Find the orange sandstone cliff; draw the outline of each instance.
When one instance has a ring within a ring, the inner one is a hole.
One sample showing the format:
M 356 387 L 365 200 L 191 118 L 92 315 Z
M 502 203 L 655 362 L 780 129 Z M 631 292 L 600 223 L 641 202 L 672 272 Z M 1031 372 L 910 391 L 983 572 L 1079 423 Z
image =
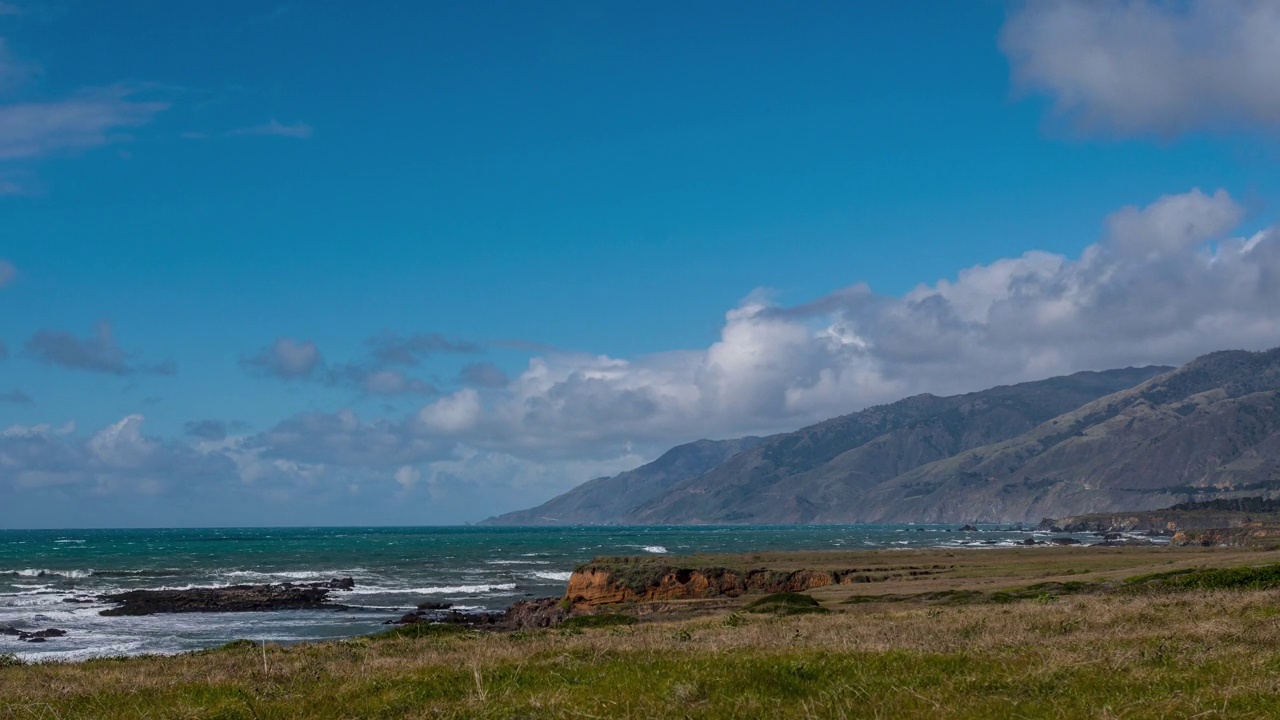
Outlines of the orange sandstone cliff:
M 720 567 L 690 568 L 670 564 L 669 559 L 629 558 L 598 558 L 578 568 L 570 578 L 564 601 L 577 610 L 618 603 L 732 597 L 748 593 L 799 592 L 828 585 L 878 582 L 909 577 L 931 575 L 951 567 L 946 565 L 908 566 L 834 570 L 800 570 L 735 569 Z

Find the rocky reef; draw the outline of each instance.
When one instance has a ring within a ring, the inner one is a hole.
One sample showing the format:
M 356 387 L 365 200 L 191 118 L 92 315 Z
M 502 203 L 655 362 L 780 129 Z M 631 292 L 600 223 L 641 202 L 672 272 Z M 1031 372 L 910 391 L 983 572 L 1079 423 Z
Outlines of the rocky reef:
M 351 578 L 336 578 L 326 582 L 298 584 L 290 583 L 217 587 L 202 587 L 172 590 L 136 590 L 103 595 L 98 599 L 118 605 L 99 612 L 104 616 L 137 616 L 164 613 L 214 612 L 243 612 L 309 609 L 345 609 L 345 606 L 328 602 L 329 591 L 350 589 L 355 586 Z

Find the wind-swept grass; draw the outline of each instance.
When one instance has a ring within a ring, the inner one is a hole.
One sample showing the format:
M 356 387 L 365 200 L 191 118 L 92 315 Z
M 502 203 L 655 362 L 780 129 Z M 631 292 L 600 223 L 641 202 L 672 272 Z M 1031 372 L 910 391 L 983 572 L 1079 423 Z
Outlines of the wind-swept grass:
M 761 606 L 829 608 L 830 613 L 746 613 L 752 598 L 701 617 L 622 624 L 613 613 L 586 616 L 567 627 L 502 634 L 429 623 L 399 627 L 372 637 L 265 649 L 247 641 L 188 655 L 36 665 L 0 662 L 0 718 L 214 718 L 336 720 L 344 718 L 1000 718 L 1263 718 L 1280 717 L 1280 589 L 1271 583 L 1272 566 L 1178 569 L 1180 561 L 1222 565 L 1259 555 L 1196 552 L 1128 553 L 1143 564 L 1120 577 L 1106 570 L 1096 592 L 1072 579 L 1041 580 L 1032 554 L 1008 555 L 1025 579 L 1017 585 L 992 570 L 902 599 L 845 604 L 858 587 L 833 585 L 805 595 L 776 597 Z M 1075 556 L 1074 566 L 1119 563 L 1109 551 Z M 995 563 L 1001 557 L 986 554 L 969 562 Z M 942 581 L 901 581 L 901 587 Z

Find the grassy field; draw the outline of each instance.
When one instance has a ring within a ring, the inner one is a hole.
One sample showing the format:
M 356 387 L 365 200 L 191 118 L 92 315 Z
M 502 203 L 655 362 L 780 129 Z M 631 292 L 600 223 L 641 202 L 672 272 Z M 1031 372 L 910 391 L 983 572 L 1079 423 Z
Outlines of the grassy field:
M 1280 553 L 1132 548 L 1097 550 L 1068 548 L 958 553 L 948 580 L 931 575 L 917 581 L 874 584 L 884 592 L 858 603 L 873 585 L 833 587 L 811 593 L 825 611 L 791 612 L 813 604 L 800 598 L 740 598 L 737 605 L 698 616 L 656 610 L 637 621 L 616 615 L 571 627 L 505 634 L 480 633 L 441 626 L 413 626 L 379 637 L 287 647 L 239 643 L 204 653 L 65 664 L 0 666 L 0 718 L 538 718 L 765 717 L 769 718 L 1026 717 L 1076 718 L 1280 717 L 1280 588 Z M 1069 594 L 1021 590 L 1039 583 L 1072 584 Z M 865 554 L 879 562 L 902 563 L 906 553 Z M 965 602 L 928 600 L 966 591 Z M 929 560 L 947 558 L 940 551 L 922 554 Z

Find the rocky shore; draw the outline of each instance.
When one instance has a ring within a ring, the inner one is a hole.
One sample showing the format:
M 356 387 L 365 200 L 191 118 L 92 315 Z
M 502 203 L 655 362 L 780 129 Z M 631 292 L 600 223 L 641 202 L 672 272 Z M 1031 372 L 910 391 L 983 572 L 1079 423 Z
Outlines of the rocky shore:
M 100 600 L 118 605 L 99 612 L 104 616 L 139 616 L 164 613 L 216 612 L 252 612 L 309 609 L 342 610 L 345 606 L 329 602 L 327 597 L 331 590 L 347 590 L 355 587 L 352 578 L 336 578 L 326 582 L 297 584 L 291 583 L 192 588 L 176 590 L 136 590 L 99 596 Z

